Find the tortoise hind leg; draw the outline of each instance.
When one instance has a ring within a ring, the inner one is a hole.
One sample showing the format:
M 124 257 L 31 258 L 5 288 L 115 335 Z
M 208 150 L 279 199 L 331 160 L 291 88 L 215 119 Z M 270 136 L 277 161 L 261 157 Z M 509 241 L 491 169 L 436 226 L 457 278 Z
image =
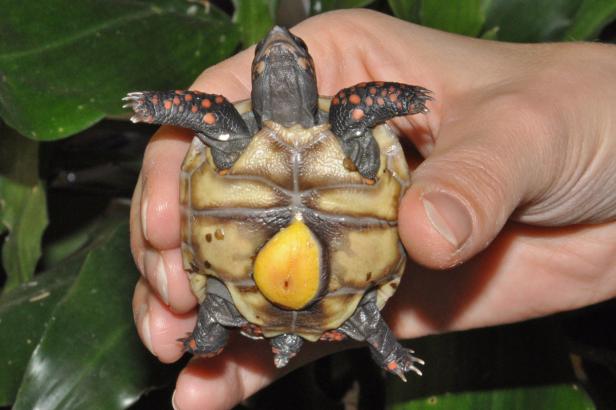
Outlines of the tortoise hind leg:
M 299 336 L 295 334 L 282 334 L 271 339 L 270 342 L 274 356 L 274 363 L 277 368 L 281 368 L 286 366 L 291 358 L 293 358 L 300 350 L 303 344 L 303 339 Z
M 413 351 L 402 346 L 396 339 L 391 330 L 383 319 L 377 306 L 375 300 L 374 293 L 366 296 L 362 301 L 352 316 L 337 329 L 355 340 L 362 341 L 366 341 L 369 345 L 372 357 L 383 369 L 396 375 L 406 382 L 405 373 L 411 370 L 421 376 L 421 372 L 415 365 L 423 365 L 424 361 L 414 356 Z
M 239 327 L 246 324 L 247 322 L 230 302 L 223 298 L 214 294 L 208 293 L 200 307 L 196 326 L 192 333 L 186 338 L 178 340 L 183 344 L 184 350 L 193 354 L 208 357 L 212 357 L 218 355 L 224 348 L 228 340 L 229 335 L 229 331 L 227 327 Z

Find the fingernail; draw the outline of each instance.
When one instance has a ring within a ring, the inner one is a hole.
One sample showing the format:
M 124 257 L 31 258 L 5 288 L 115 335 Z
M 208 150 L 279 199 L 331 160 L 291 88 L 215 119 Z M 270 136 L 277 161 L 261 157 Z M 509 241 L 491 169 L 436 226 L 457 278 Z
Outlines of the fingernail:
M 148 305 L 145 303 L 140 306 L 138 314 L 141 331 L 143 342 L 148 350 L 154 355 L 156 356 L 153 350 L 152 342 L 151 337 L 150 325 L 149 312 Z
M 146 195 L 142 195 L 141 208 L 140 216 L 141 218 L 141 222 L 142 232 L 145 239 L 148 240 L 147 227 L 147 218 L 148 202 L 148 198 Z
M 145 269 L 150 275 L 151 281 L 154 281 L 155 286 L 158 293 L 163 302 L 167 305 L 169 304 L 168 291 L 168 278 L 167 271 L 164 259 L 160 253 L 152 249 L 147 249 L 145 259 Z
M 172 401 L 171 399 L 173 409 L 175 410 L 179 410 L 179 407 L 177 405 L 175 399 L 176 391 L 175 389 L 172 395 Z
M 159 261 L 156 268 L 156 279 L 157 287 L 159 291 L 161 298 L 166 305 L 169 305 L 168 291 L 168 287 L 167 272 L 163 256 L 162 258 L 162 254 L 159 258 Z
M 136 251 L 138 252 L 136 258 L 135 258 L 138 270 L 143 277 L 145 277 L 145 256 L 146 252 L 140 250 Z
M 470 214 L 467 209 L 458 199 L 451 195 L 443 192 L 435 191 L 426 193 L 422 196 L 422 200 L 426 214 L 434 229 L 456 249 L 460 249 L 465 244 L 472 232 L 472 222 Z

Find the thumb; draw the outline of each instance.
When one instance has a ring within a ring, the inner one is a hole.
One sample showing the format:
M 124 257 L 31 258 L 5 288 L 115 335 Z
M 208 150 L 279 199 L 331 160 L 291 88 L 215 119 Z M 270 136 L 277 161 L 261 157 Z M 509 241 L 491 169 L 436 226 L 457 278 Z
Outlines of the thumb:
M 399 226 L 401 239 L 412 258 L 422 264 L 432 268 L 448 268 L 463 262 L 484 249 L 496 236 L 519 204 L 535 190 L 545 177 L 539 157 L 544 150 L 538 149 L 537 144 L 542 138 L 525 138 L 530 125 L 499 127 L 467 118 L 464 122 L 449 123 L 440 130 L 433 152 L 412 174 L 412 184 L 401 202 L 399 214 Z

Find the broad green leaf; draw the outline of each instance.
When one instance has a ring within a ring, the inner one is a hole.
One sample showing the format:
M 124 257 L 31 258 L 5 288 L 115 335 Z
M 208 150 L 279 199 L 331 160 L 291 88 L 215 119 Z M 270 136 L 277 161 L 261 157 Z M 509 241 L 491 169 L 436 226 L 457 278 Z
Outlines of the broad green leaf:
M 448 0 L 423 0 L 421 4 L 420 13 L 420 18 L 421 24 L 442 30 L 474 37 L 479 34 L 483 26 L 486 16 L 486 11 L 490 1 L 488 0 L 467 0 L 463 2 L 452 2 Z
M 524 42 L 534 42 L 557 41 L 562 39 L 566 31 L 571 24 L 582 0 L 493 0 L 488 12 L 485 26 L 489 28 L 499 27 L 498 39 L 503 41 Z
M 583 390 L 576 385 L 566 384 L 568 385 L 557 385 L 483 391 L 440 395 L 396 404 L 390 407 L 393 410 L 448 410 L 452 409 L 461 410 L 489 409 L 494 410 L 514 410 L 539 409 L 562 410 L 594 410 L 595 406 Z
M 79 272 L 78 278 L 62 300 L 52 312 L 50 322 L 30 360 L 14 405 L 13 410 L 30 409 L 103 409 L 110 410 L 127 408 L 145 391 L 163 382 L 172 368 L 163 366 L 142 346 L 134 327 L 131 306 L 132 293 L 138 277 L 129 249 L 128 225 L 123 224 L 116 228 L 105 243 L 88 254 Z
M 419 23 L 420 19 L 419 16 L 421 4 L 421 0 L 388 0 L 388 3 L 393 12 L 396 17 L 412 22 Z
M 38 261 L 41 254 L 41 241 L 44 230 L 48 223 L 45 192 L 38 178 L 38 143 L 27 139 L 5 127 L 0 129 L 3 133 L 0 143 L 0 223 L 8 232 L 2 245 L 2 264 L 8 276 L 4 291 L 9 291 L 21 283 L 26 283 L 31 279 Z
M 422 370 L 423 376 L 410 375 L 409 383 L 404 383 L 391 376 L 387 381 L 387 404 L 394 406 L 448 393 L 487 392 L 494 390 L 524 386 L 542 386 L 575 383 L 575 378 L 570 361 L 565 338 L 557 321 L 551 317 L 518 324 L 431 336 L 411 341 L 410 345 L 426 363 Z M 491 408 L 477 405 L 476 409 Z M 529 406 L 525 408 L 551 408 Z M 511 405 L 512 409 L 519 408 Z
M 42 2 L 32 2 L 17 0 L 0 0 L 0 8 L 3 14 L 0 29 L 0 114 L 8 124 L 30 138 L 42 140 L 52 140 L 68 136 L 86 128 L 107 115 L 125 115 L 120 99 L 129 91 L 144 89 L 182 88 L 188 86 L 203 69 L 230 55 L 238 44 L 238 36 L 230 19 L 212 6 L 205 8 L 197 2 L 178 0 L 129 1 L 121 0 L 50 0 Z
M 311 0 L 311 14 L 316 14 L 327 11 L 339 9 L 350 8 L 364 7 L 374 2 L 376 0 Z
M 268 33 L 275 23 L 274 18 L 278 3 L 278 1 L 262 0 L 232 0 L 235 7 L 235 12 L 233 20 L 237 25 L 242 39 L 243 46 L 246 48 L 251 45 L 256 43 Z
M 13 402 L 27 364 L 33 351 L 38 344 L 52 310 L 71 285 L 78 271 L 83 259 L 72 259 L 54 269 L 39 275 L 33 280 L 0 297 L 0 406 L 9 405 Z
M 126 208 L 111 208 L 99 219 L 91 223 L 75 234 L 79 239 L 78 249 L 74 240 L 65 239 L 70 243 L 69 249 L 62 249 L 68 245 L 53 245 L 61 248 L 54 251 L 55 261 L 49 256 L 45 258 L 46 265 L 55 262 L 53 267 L 38 275 L 31 281 L 0 297 L 0 406 L 13 402 L 31 353 L 37 345 L 44 330 L 50 315 L 57 303 L 72 285 L 88 253 L 107 242 L 119 224 L 127 219 Z
M 616 18 L 616 1 L 612 0 L 583 0 L 582 4 L 576 14 L 573 20 L 573 25 L 567 31 L 565 35 L 565 40 L 588 40 L 595 39 L 599 33 L 605 26 Z
M 46 268 L 53 268 L 58 264 L 62 263 L 67 259 L 73 257 L 85 256 L 84 254 L 97 246 L 102 242 L 106 241 L 112 228 L 125 221 L 128 214 L 128 206 L 113 201 L 112 203 L 99 218 L 62 237 L 47 245 L 43 248 L 42 265 Z

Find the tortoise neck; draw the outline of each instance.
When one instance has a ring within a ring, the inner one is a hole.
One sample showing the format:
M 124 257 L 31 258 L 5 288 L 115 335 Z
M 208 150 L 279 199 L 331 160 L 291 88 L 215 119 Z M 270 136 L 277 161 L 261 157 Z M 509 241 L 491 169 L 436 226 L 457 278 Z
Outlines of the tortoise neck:
M 318 97 L 316 77 L 313 62 L 304 42 L 285 29 L 276 26 L 261 43 L 257 45 L 252 67 L 252 91 L 251 96 L 254 115 L 259 125 L 264 121 L 271 120 L 288 127 L 297 124 L 307 128 L 314 126 L 318 118 Z
M 317 122 L 317 102 L 318 96 L 316 87 L 314 82 L 307 78 L 301 73 L 295 72 L 294 67 L 286 66 L 279 67 L 273 66 L 269 68 L 269 73 L 260 81 L 253 83 L 253 90 L 251 95 L 253 110 L 258 122 L 270 120 L 288 127 L 298 124 L 306 128 L 314 126 Z

